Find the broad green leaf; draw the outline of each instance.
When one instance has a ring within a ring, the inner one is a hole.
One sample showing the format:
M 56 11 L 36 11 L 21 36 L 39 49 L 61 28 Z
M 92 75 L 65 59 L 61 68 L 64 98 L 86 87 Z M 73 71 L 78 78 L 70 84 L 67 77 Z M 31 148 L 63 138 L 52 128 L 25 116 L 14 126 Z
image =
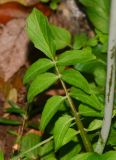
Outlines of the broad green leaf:
M 106 153 L 102 155 L 102 159 L 100 160 L 116 160 L 116 151 L 108 151 L 110 152 L 106 152 Z
M 99 0 L 101 1 L 95 0 L 91 0 L 93 1 L 87 0 L 79 0 L 86 8 L 86 10 L 90 20 L 96 28 L 104 33 L 108 33 L 108 28 L 109 18 L 110 2 L 109 0 Z
M 87 35 L 85 33 L 81 33 L 81 34 L 75 36 L 74 39 L 73 48 L 75 49 L 79 49 L 83 47 L 85 47 L 86 43 L 87 43 L 88 39 Z
M 72 97 L 86 104 L 91 106 L 91 107 L 96 109 L 97 110 L 101 110 L 102 106 L 101 102 L 99 100 L 95 94 L 91 94 L 89 95 L 84 92 L 81 90 L 76 88 L 72 88 L 70 92 L 71 97 Z
M 95 78 L 95 82 L 96 82 L 98 86 L 103 87 L 105 87 L 106 75 L 106 68 L 102 67 L 98 67 L 94 70 L 94 74 L 93 72 Z
M 75 65 L 75 69 L 77 69 L 79 71 L 89 73 L 93 73 L 94 72 L 96 68 L 101 67 L 107 68 L 106 67 L 106 66 L 103 62 L 98 59 L 94 59 L 96 60 L 92 60 L 86 63 L 78 63 Z M 99 76 L 99 75 L 98 74 L 98 76 Z
M 56 121 L 55 126 L 53 131 L 53 135 L 55 143 L 55 149 L 56 151 L 62 146 L 63 140 L 70 126 L 72 119 L 73 118 L 67 115 L 65 115 L 61 117 Z
M 39 74 L 43 73 L 54 66 L 53 62 L 50 60 L 46 58 L 42 58 L 36 61 L 36 62 L 32 64 L 26 72 L 24 76 L 23 82 L 25 83 L 25 84 L 34 79 L 35 79 L 35 77 Z
M 88 160 L 88 156 L 89 158 L 90 156 L 96 154 L 94 153 L 89 152 L 87 153 L 78 154 L 71 159 L 72 160 Z M 97 159 L 92 159 L 95 160 Z
M 47 125 L 50 121 L 52 118 L 56 113 L 59 109 L 60 106 L 63 101 L 64 101 L 65 97 L 59 96 L 55 95 L 57 96 L 54 96 L 50 98 L 49 98 L 44 107 L 42 114 L 40 125 L 40 129 L 43 130 L 45 129 Z
M 47 155 L 40 160 L 58 160 L 55 158 L 55 154 L 54 153 L 50 153 L 52 154 Z
M 34 44 L 36 48 L 37 48 L 42 51 L 42 52 L 46 54 L 46 56 L 47 56 L 52 59 L 54 56 L 56 49 L 55 50 L 55 45 L 53 41 L 54 39 L 50 29 L 49 24 L 47 19 L 48 18 L 44 16 L 43 13 L 36 9 L 33 9 L 32 13 L 28 16 L 27 21 L 27 32 L 29 37 Z
M 81 150 L 81 146 L 78 142 L 72 141 L 68 143 L 68 144 L 61 148 L 59 152 L 61 153 L 59 153 L 60 159 L 61 160 L 71 160 L 72 158 L 73 157 L 77 155 L 80 151 Z
M 90 87 L 89 84 L 82 74 L 80 72 L 73 69 L 68 69 L 70 70 L 65 70 L 62 74 L 61 79 L 67 83 L 75 87 L 77 87 L 81 89 L 87 93 L 91 93 Z
M 59 49 L 61 49 L 65 47 L 70 45 L 71 41 L 71 37 L 70 33 L 66 30 L 62 28 L 58 27 L 54 25 L 50 25 L 51 30 L 54 37 L 54 42 L 56 46 L 57 51 Z
M 95 117 L 93 118 L 98 117 L 103 117 L 103 113 L 96 110 L 87 105 L 83 104 L 80 104 L 79 107 L 79 111 L 80 115 L 87 117 Z
M 101 128 L 102 124 L 102 120 L 94 119 L 89 125 L 87 129 L 87 131 L 93 131 L 97 129 Z
M 116 146 L 116 128 L 115 130 L 112 126 L 111 129 L 108 140 L 107 144 L 112 146 Z
M 93 159 L 98 160 L 102 160 L 102 156 L 96 153 L 94 153 L 87 157 L 87 160 L 95 160 Z
M 73 48 L 76 49 L 80 49 L 84 47 L 90 46 L 93 47 L 97 45 L 98 41 L 97 42 L 97 37 L 94 37 L 90 38 L 86 35 L 88 34 L 82 33 L 80 34 L 75 36 L 74 39 Z
M 0 118 L 0 124 L 7 125 L 20 125 L 22 123 L 20 121 L 8 119 L 4 118 Z
M 48 154 L 52 153 L 54 149 L 54 145 L 53 141 L 49 141 L 49 142 L 45 144 L 39 148 L 39 156 L 43 158 L 45 156 Z
M 82 50 L 74 50 L 66 51 L 59 56 L 57 61 L 57 65 L 67 66 L 70 65 L 74 65 L 78 63 L 83 63 L 87 62 L 96 58 L 92 53 L 90 48 L 86 48 Z
M 21 154 L 26 151 L 33 147 L 39 143 L 41 138 L 37 135 L 32 133 L 30 133 L 22 137 L 21 143 L 20 146 L 20 150 Z M 37 148 L 25 154 L 25 157 L 29 158 L 30 160 L 33 159 L 37 158 L 37 157 L 39 153 L 39 148 Z
M 32 102 L 33 98 L 39 94 L 40 93 L 49 88 L 52 84 L 56 82 L 58 78 L 58 76 L 52 73 L 45 73 L 38 75 L 35 79 L 31 84 L 29 89 L 27 97 L 28 101 L 28 102 Z
M 56 160 L 54 150 L 54 145 L 53 141 L 51 141 L 47 143 L 46 144 L 39 148 L 39 155 L 41 160 Z
M 4 154 L 3 151 L 0 149 L 0 160 L 4 160 Z M 0 147 L 1 148 L 1 147 Z
M 71 141 L 74 137 L 76 135 L 78 135 L 76 134 L 80 132 L 78 132 L 72 128 L 69 128 L 63 140 L 63 143 L 62 144 L 64 145 Z

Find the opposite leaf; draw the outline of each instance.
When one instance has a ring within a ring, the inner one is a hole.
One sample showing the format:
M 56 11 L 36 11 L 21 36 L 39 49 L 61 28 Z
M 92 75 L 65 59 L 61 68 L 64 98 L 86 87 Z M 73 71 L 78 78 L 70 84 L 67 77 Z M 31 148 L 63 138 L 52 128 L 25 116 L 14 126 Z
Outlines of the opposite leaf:
M 58 27 L 54 25 L 50 25 L 51 30 L 54 37 L 54 42 L 56 46 L 57 51 L 59 49 L 61 49 L 69 45 L 70 45 L 71 41 L 71 37 L 70 33 L 66 30 L 62 28 Z
M 98 129 L 101 128 L 102 124 L 102 120 L 94 119 L 89 125 L 87 129 L 87 131 L 93 131 Z
M 89 106 L 84 104 L 80 104 L 79 107 L 79 111 L 80 115 L 87 117 L 95 117 L 93 118 L 98 117 L 102 118 L 103 117 L 103 113 L 98 111 L 93 108 L 92 108 Z
M 79 88 L 86 92 L 86 93 L 90 93 L 91 91 L 89 85 L 89 84 L 82 74 L 80 72 L 73 69 L 69 69 L 71 70 L 65 70 L 62 74 L 61 79 L 69 84 Z
M 72 128 L 69 128 L 63 140 L 63 143 L 62 144 L 64 145 L 71 141 L 72 139 L 73 141 L 73 139 L 76 135 L 80 133 L 78 130 L 78 132 Z
M 35 79 L 31 84 L 29 89 L 28 92 L 27 98 L 28 102 L 32 102 L 34 97 L 38 95 L 40 93 L 49 88 L 52 84 L 56 82 L 58 78 L 58 76 L 52 73 L 46 73 L 38 75 Z
M 59 108 L 61 104 L 65 99 L 65 97 L 59 96 L 54 96 L 50 98 L 49 98 L 46 104 L 45 103 L 44 111 L 43 109 L 40 125 L 40 129 L 43 130 L 45 129 L 47 125 L 50 121 L 54 115 L 55 115 Z
M 53 130 L 53 135 L 55 143 L 55 149 L 56 151 L 62 146 L 63 140 L 70 126 L 72 119 L 73 121 L 72 117 L 68 116 L 69 115 L 65 115 L 61 117 L 60 117 L 55 124 L 54 131 Z
M 89 61 L 96 58 L 95 57 L 91 52 L 91 49 L 89 48 L 85 48 L 87 49 L 79 50 L 73 50 L 67 51 L 61 54 L 58 59 L 57 64 L 58 65 L 66 66 L 70 65 L 74 65 L 78 63 L 84 63 Z
M 54 40 L 53 36 L 51 32 L 47 18 L 47 17 L 44 16 L 43 13 L 36 9 L 33 9 L 32 13 L 31 13 L 27 19 L 27 32 L 29 37 L 34 44 L 36 48 L 37 48 L 47 55 L 48 57 L 52 59 L 54 56 L 56 50 L 55 47 L 53 40 Z
M 95 94 L 91 94 L 89 95 L 84 92 L 81 90 L 76 88 L 72 88 L 70 93 L 71 97 L 72 97 L 82 102 L 91 106 L 91 107 L 96 109 L 97 110 L 101 110 L 102 106 L 101 102 L 99 100 Z
M 31 65 L 28 70 L 27 70 L 25 75 L 24 78 L 24 82 L 25 84 L 34 79 L 37 75 L 42 73 L 53 67 L 54 65 L 51 60 L 50 60 L 46 58 L 42 58 L 40 59 Z

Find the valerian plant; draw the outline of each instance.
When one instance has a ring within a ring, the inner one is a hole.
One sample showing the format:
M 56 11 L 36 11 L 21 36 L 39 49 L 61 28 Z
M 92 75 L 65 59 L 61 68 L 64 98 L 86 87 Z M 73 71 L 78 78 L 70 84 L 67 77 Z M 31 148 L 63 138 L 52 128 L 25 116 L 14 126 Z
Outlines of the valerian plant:
M 63 160 L 88 160 L 97 159 L 108 160 L 108 159 L 112 160 L 116 155 L 116 151 L 111 151 L 102 155 L 92 152 L 95 148 L 100 129 L 102 125 L 102 121 L 104 113 L 104 96 L 106 73 L 106 62 L 108 34 L 108 18 L 110 5 L 109 0 L 94 1 L 84 0 L 80 0 L 81 3 L 87 7 L 85 8 L 90 19 L 95 28 L 95 37 L 90 38 L 84 33 L 77 35 L 72 39 L 69 32 L 64 29 L 49 24 L 47 18 L 38 10 L 34 9 L 27 19 L 27 32 L 30 39 L 38 49 L 44 53 L 44 58 L 40 58 L 29 67 L 24 77 L 24 83 L 29 85 L 27 99 L 29 104 L 33 102 L 38 95 L 50 89 L 51 86 L 54 86 L 60 83 L 60 85 L 64 92 L 64 94 L 51 96 L 46 102 L 42 112 L 39 128 L 44 134 L 43 137 L 36 136 L 31 133 L 22 137 L 20 153 L 11 160 L 15 160 L 19 158 L 32 160 L 38 158 L 42 160 L 54 160 L 58 159 Z M 116 141 L 115 137 L 116 125 L 113 119 L 111 127 L 111 132 L 107 144 L 107 150 L 115 150 L 116 146 Z M 116 111 L 114 107 L 113 116 L 114 119 L 116 115 Z M 69 48 L 62 52 L 61 52 L 65 47 Z M 56 50 L 60 50 L 59 54 Z M 82 153 L 86 151 L 89 153 Z M 94 18 L 92 17 L 94 12 Z

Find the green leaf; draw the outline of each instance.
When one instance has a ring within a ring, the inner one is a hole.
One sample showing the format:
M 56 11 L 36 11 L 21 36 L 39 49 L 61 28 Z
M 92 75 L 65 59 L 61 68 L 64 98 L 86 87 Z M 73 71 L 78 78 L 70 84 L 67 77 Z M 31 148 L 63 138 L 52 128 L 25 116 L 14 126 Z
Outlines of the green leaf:
M 44 16 L 43 13 L 36 9 L 33 9 L 32 13 L 28 16 L 27 21 L 27 32 L 29 37 L 34 44 L 36 48 L 37 48 L 42 51 L 42 52 L 46 54 L 46 56 L 47 56 L 52 59 L 54 56 L 56 49 L 55 50 L 55 45 L 53 41 L 54 39 L 50 29 L 49 24 L 47 19 L 48 18 Z
M 106 67 L 106 66 L 101 60 L 97 59 L 93 60 L 92 60 L 88 62 L 84 63 L 79 63 L 75 65 L 75 69 L 79 71 L 89 73 L 93 73 L 94 72 L 96 68 L 101 67 L 107 68 Z M 98 74 L 98 76 L 99 76 L 99 75 Z
M 84 33 L 80 33 L 82 34 L 77 35 L 74 37 L 74 41 L 73 48 L 75 49 L 79 49 L 85 46 L 88 40 L 88 38 L 86 34 Z
M 21 147 L 20 150 L 21 154 L 26 151 L 38 144 L 40 141 L 40 137 L 38 135 L 31 133 L 28 134 L 22 137 L 21 143 L 20 146 Z M 26 157 L 30 159 L 34 159 L 37 158 L 37 157 L 39 153 L 39 148 L 37 148 L 25 154 L 25 158 Z
M 87 160 L 95 160 L 93 159 L 98 160 L 102 160 L 102 156 L 96 153 L 94 153 L 90 155 L 87 157 Z
M 71 159 L 72 160 L 88 160 L 88 156 L 89 158 L 90 156 L 95 154 L 96 153 L 91 153 L 90 152 L 86 153 L 78 154 Z M 92 160 L 96 160 L 98 159 L 94 159 Z
M 40 125 L 40 129 L 43 130 L 45 129 L 47 125 L 50 121 L 52 118 L 56 113 L 59 109 L 60 106 L 63 101 L 64 101 L 65 97 L 59 96 L 54 96 L 50 98 L 49 98 L 47 102 L 44 107 L 42 114 Z
M 54 42 L 56 46 L 57 51 L 58 50 L 70 45 L 71 41 L 71 37 L 70 33 L 66 30 L 62 28 L 58 27 L 54 25 L 50 25 L 51 30 L 54 37 Z
M 96 109 L 97 110 L 101 110 L 102 106 L 101 102 L 99 101 L 96 95 L 92 93 L 92 94 L 89 95 L 84 92 L 81 90 L 76 88 L 72 88 L 70 92 L 71 97 L 72 97 L 82 102 L 91 106 L 91 107 Z
M 41 74 L 37 76 L 33 82 L 32 82 L 28 92 L 27 98 L 28 100 L 28 102 L 32 102 L 33 98 L 39 94 L 40 93 L 49 88 L 52 84 L 56 82 L 58 78 L 58 76 L 52 73 L 43 73 L 45 74 Z
M 47 143 L 46 144 L 39 148 L 39 155 L 41 160 L 56 160 L 54 150 L 54 145 L 53 141 L 51 141 Z
M 86 8 L 86 10 L 90 20 L 96 28 L 104 33 L 108 33 L 108 29 L 109 17 L 110 5 L 110 1 L 108 0 L 99 0 L 101 1 L 95 0 L 91 0 L 93 1 L 87 0 L 79 0 Z
M 0 149 L 0 160 L 4 160 L 4 154 L 3 151 Z M 1 147 L 0 147 L 1 148 Z
M 76 136 L 78 132 L 72 128 L 69 128 L 63 140 L 62 146 L 63 145 L 64 145 L 71 141 L 75 136 L 75 134 Z
M 116 146 L 116 129 L 115 129 L 111 127 L 111 129 L 108 140 L 107 144 L 112 146 Z
M 76 141 L 72 141 L 70 142 L 66 145 L 61 148 L 59 152 L 61 153 L 59 153 L 60 159 L 61 160 L 71 160 L 72 158 L 73 157 L 77 155 L 80 151 L 81 149 L 81 145 Z
M 102 120 L 94 119 L 89 125 L 87 130 L 89 131 L 93 131 L 98 129 L 101 128 L 102 124 Z
M 0 124 L 9 125 L 20 125 L 22 123 L 16 120 L 13 120 L 4 118 L 0 118 Z
M 116 158 L 116 151 L 110 151 L 102 155 L 102 159 L 100 160 L 115 160 Z
M 91 52 L 91 49 L 89 48 L 85 48 L 87 49 L 79 50 L 74 50 L 66 51 L 59 56 L 58 58 L 57 65 L 67 66 L 70 65 L 74 65 L 78 63 L 84 63 L 89 61 L 96 58 L 95 57 Z
M 54 148 L 54 144 L 53 141 L 51 141 L 45 144 L 39 148 L 39 156 L 43 158 L 45 156 L 51 154 L 51 152 L 52 152 Z
M 106 68 L 102 67 L 97 67 L 94 71 L 95 82 L 99 85 L 97 86 L 104 87 L 105 87 L 106 77 Z
M 79 88 L 86 92 L 87 93 L 91 93 L 90 87 L 89 84 L 82 74 L 80 72 L 73 69 L 68 69 L 70 70 L 65 70 L 62 74 L 61 79 L 69 84 Z
M 61 117 L 56 121 L 55 126 L 53 131 L 53 135 L 55 143 L 55 149 L 56 151 L 62 146 L 63 140 L 70 126 L 72 119 L 73 118 L 67 115 L 65 115 Z
M 46 58 L 42 58 L 36 61 L 36 62 L 32 64 L 26 72 L 24 76 L 23 82 L 25 83 L 25 84 L 34 79 L 35 79 L 35 77 L 39 74 L 43 73 L 54 66 L 53 62 L 50 60 Z
M 89 46 L 93 47 L 97 45 L 98 43 L 98 41 L 96 37 L 93 37 L 89 39 L 88 40 L 86 45 Z
M 95 117 L 93 118 L 98 117 L 103 117 L 103 113 L 96 110 L 87 105 L 83 104 L 80 104 L 79 107 L 79 111 L 80 115 L 87 117 Z

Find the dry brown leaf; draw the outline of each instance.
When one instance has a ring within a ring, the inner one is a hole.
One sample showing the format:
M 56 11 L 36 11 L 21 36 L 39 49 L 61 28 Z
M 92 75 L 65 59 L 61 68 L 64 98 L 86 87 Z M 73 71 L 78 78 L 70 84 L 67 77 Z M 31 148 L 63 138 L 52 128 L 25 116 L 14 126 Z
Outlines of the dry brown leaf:
M 39 2 L 39 0 L 0 0 L 0 4 L 11 2 L 17 2 L 26 6 L 34 5 L 35 4 Z
M 24 18 L 20 18 L 18 19 L 14 19 L 10 21 L 5 25 L 0 25 L 1 30 L 0 35 L 0 77 L 4 79 L 6 81 L 16 72 L 17 72 L 20 67 L 24 65 L 26 61 L 26 57 L 27 47 L 29 41 L 26 35 L 25 30 L 25 20 Z

